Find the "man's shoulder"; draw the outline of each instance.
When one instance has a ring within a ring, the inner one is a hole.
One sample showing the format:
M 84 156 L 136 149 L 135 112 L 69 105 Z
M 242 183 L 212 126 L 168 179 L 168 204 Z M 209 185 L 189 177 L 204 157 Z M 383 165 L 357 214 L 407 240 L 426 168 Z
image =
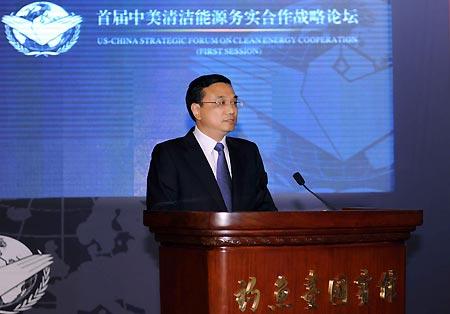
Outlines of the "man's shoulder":
M 257 147 L 256 143 L 253 142 L 249 140 L 241 138 L 236 137 L 232 137 L 228 136 L 227 139 L 230 143 L 237 145 L 245 146 L 250 147 Z
M 183 142 L 184 142 L 183 137 L 178 137 L 180 138 L 175 138 L 166 140 L 158 143 L 155 146 L 153 150 L 154 153 L 161 152 L 166 152 L 173 151 L 179 149 L 184 146 Z
M 182 142 L 183 144 L 184 137 L 177 137 L 179 138 L 174 138 L 170 139 L 160 142 L 159 143 L 154 146 L 156 147 L 168 147 L 180 145 Z
M 229 148 L 236 150 L 241 152 L 254 153 L 258 153 L 259 150 L 256 143 L 246 139 L 234 137 L 227 137 L 227 144 Z

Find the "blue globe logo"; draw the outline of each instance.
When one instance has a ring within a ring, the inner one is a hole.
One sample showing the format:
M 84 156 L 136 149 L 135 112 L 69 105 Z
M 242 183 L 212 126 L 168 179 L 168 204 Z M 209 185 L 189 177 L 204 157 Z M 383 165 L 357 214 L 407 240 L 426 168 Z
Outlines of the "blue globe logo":
M 0 236 L 0 268 L 9 264 L 16 262 L 25 257 L 32 255 L 32 253 L 25 245 L 18 241 L 10 237 Z M 37 275 L 36 274 L 19 285 L 15 287 L 6 293 L 0 296 L 0 309 L 9 306 L 16 304 L 29 294 L 33 288 L 35 284 Z
M 10 44 L 17 50 L 27 55 L 40 56 L 57 55 L 66 52 L 77 42 L 80 32 L 81 16 L 72 13 L 70 14 L 61 7 L 49 2 L 35 2 L 22 7 L 17 13 L 13 13 L 2 17 L 2 21 L 5 25 L 5 33 Z
M 19 241 L 9 237 L 0 235 L 0 313 L 11 313 L 7 310 L 13 309 L 13 313 L 27 309 L 39 300 L 44 293 L 48 283 L 50 269 L 49 267 L 52 263 L 52 255 L 42 254 L 33 255 L 29 248 Z M 41 278 L 39 286 L 35 284 Z

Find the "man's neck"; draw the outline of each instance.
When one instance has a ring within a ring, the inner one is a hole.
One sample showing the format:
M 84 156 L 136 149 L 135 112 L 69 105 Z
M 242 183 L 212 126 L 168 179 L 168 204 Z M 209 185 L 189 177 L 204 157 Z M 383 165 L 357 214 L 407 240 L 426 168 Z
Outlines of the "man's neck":
M 213 132 L 200 126 L 197 124 L 196 123 L 196 128 L 204 135 L 216 141 L 217 142 L 221 142 L 222 140 L 226 135 L 226 133 L 224 134 L 221 132 Z

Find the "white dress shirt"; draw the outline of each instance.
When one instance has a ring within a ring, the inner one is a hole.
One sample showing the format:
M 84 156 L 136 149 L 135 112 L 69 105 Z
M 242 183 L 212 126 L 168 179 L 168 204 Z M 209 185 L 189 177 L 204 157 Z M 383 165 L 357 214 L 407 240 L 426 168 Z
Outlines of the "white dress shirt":
M 193 133 L 203 152 L 217 180 L 217 166 L 218 152 L 214 148 L 218 142 L 203 133 L 195 126 Z M 227 164 L 230 175 L 232 178 L 231 166 L 228 148 L 226 142 L 226 136 L 220 141 L 224 146 L 224 151 Z

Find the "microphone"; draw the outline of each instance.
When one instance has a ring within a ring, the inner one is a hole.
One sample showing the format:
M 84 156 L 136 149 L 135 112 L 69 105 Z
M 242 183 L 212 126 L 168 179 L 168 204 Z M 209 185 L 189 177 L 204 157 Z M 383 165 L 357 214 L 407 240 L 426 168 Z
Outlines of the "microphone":
M 336 210 L 338 209 L 333 206 L 332 206 L 329 204 L 318 195 L 311 190 L 305 185 L 305 181 L 304 179 L 299 172 L 295 172 L 293 175 L 294 180 L 301 186 L 302 186 L 313 195 L 318 199 L 330 210 Z

